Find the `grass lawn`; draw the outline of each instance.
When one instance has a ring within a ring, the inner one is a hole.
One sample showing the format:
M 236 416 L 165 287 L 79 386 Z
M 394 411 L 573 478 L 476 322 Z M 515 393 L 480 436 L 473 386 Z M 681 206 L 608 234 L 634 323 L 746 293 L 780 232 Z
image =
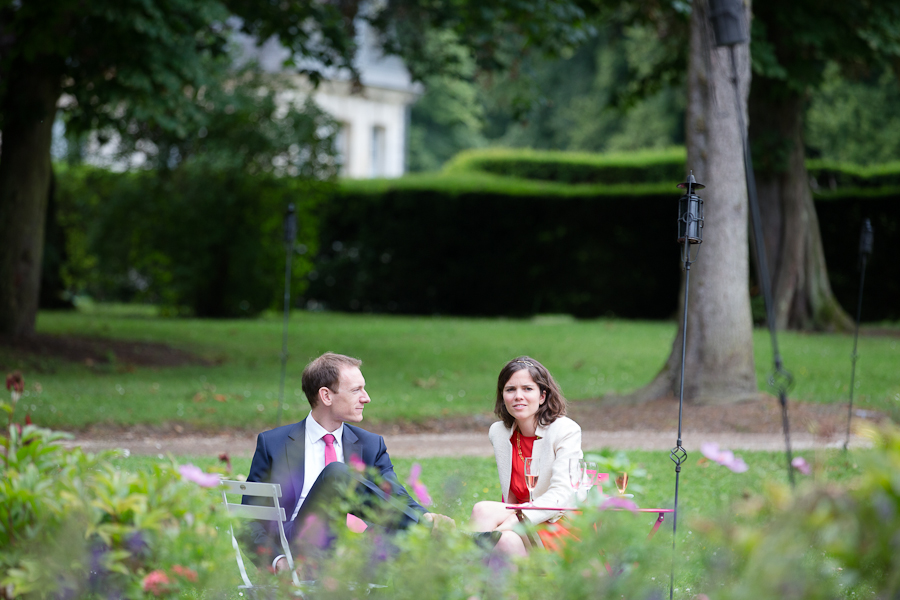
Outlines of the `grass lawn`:
M 285 383 L 286 423 L 304 416 L 309 407 L 300 390 L 300 372 L 309 359 L 329 350 L 360 357 L 373 403 L 366 412 L 366 422 L 375 423 L 491 412 L 497 374 L 507 359 L 527 353 L 545 363 L 560 383 L 568 399 L 575 401 L 630 391 L 650 381 L 671 351 L 675 323 L 614 320 L 581 320 L 550 316 L 524 320 L 356 315 L 294 311 L 290 319 L 288 376 Z M 97 305 L 77 312 L 42 312 L 38 318 L 39 333 L 102 337 L 166 343 L 216 361 L 218 365 L 153 369 L 116 363 L 88 366 L 46 357 L 23 358 L 0 347 L 0 364 L 23 370 L 28 388 L 18 410 L 30 412 L 36 424 L 62 429 L 76 429 L 96 423 L 123 425 L 181 422 L 197 428 L 241 427 L 256 431 L 275 425 L 278 401 L 282 320 L 274 314 L 253 320 L 208 320 L 159 318 L 147 307 Z M 797 378 L 790 398 L 826 403 L 847 401 L 853 338 L 849 335 L 787 333 L 779 337 L 785 365 Z M 855 404 L 882 411 L 900 405 L 900 336 L 864 336 L 860 338 Z M 766 329 L 755 331 L 756 366 L 761 389 L 766 389 L 766 377 L 771 368 L 771 346 Z

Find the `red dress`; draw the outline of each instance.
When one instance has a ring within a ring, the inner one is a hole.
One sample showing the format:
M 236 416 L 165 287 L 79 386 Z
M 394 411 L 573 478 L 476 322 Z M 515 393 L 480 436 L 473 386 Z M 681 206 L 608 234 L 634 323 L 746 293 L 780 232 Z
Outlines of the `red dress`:
M 515 497 L 520 503 L 528 502 L 529 494 L 525 481 L 524 464 L 524 458 L 531 457 L 536 436 L 524 436 L 516 429 L 510 439 L 513 449 L 510 484 L 509 492 L 511 497 Z M 554 523 L 545 522 L 538 525 L 537 530 L 538 535 L 545 548 L 552 551 L 560 551 L 567 540 L 579 540 L 562 522 L 566 519 L 561 519 Z

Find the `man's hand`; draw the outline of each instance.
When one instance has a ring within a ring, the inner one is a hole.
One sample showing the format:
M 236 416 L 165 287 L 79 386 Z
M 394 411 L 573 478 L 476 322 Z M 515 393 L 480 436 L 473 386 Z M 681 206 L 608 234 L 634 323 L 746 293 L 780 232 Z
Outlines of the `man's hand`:
M 455 521 L 451 518 L 441 514 L 433 513 L 426 513 L 422 515 L 421 521 L 430 525 L 433 531 L 455 530 L 456 528 Z
M 287 571 L 289 567 L 288 568 L 288 563 L 286 557 L 282 556 L 277 560 L 275 564 L 275 568 L 276 572 L 280 572 Z

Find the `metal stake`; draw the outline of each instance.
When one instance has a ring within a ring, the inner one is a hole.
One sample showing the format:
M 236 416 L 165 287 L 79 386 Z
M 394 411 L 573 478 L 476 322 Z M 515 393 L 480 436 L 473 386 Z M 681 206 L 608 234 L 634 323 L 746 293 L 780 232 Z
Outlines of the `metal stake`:
M 784 368 L 778 345 L 771 282 L 768 269 L 758 201 L 749 142 L 744 123 L 744 119 L 739 97 L 735 48 L 732 44 L 730 54 L 735 103 L 742 143 L 746 182 L 755 250 L 758 279 L 763 291 L 766 310 L 766 318 L 773 348 L 774 372 L 769 375 L 769 384 L 777 391 L 781 408 L 783 429 L 786 451 L 788 478 L 793 488 L 795 484 L 793 470 L 787 400 L 787 392 L 793 384 L 793 375 Z
M 290 287 L 292 270 L 291 266 L 297 232 L 295 207 L 292 202 L 288 207 L 285 218 L 284 229 L 284 239 L 286 255 L 285 277 L 283 331 L 278 409 L 276 422 L 276 426 L 280 426 L 281 422 L 283 409 L 284 387 L 286 372 L 286 365 L 288 357 L 287 345 L 290 308 Z
M 673 547 L 672 566 L 670 574 L 670 600 L 672 600 L 674 592 L 674 573 L 679 491 L 681 466 L 688 456 L 682 445 L 682 430 L 687 328 L 690 270 L 692 264 L 699 254 L 699 245 L 702 241 L 702 230 L 704 218 L 702 201 L 694 192 L 705 187 L 696 182 L 691 171 L 685 183 L 678 184 L 678 188 L 684 188 L 686 192 L 679 201 L 679 241 L 683 241 L 682 258 L 684 264 L 685 276 L 683 307 L 682 340 L 682 349 L 680 379 L 678 429 L 676 446 L 670 453 L 670 458 L 675 464 L 675 487 L 673 521 Z M 698 244 L 698 253 L 691 259 L 691 244 Z
M 855 369 L 858 356 L 857 351 L 857 347 L 860 323 L 865 273 L 868 255 L 871 254 L 873 247 L 873 229 L 870 221 L 867 217 L 863 223 L 861 228 L 859 254 L 860 278 L 855 332 L 852 359 L 852 365 L 849 396 L 848 417 L 846 437 L 843 450 L 847 451 L 850 437 L 855 378 Z

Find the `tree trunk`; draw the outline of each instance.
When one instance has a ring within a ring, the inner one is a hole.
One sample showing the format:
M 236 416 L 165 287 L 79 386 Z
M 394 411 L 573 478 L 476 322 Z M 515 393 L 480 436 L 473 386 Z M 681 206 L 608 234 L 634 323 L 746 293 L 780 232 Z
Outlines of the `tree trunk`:
M 787 92 L 784 83 L 760 77 L 755 80 L 750 99 L 750 130 L 754 148 L 754 160 L 766 252 L 774 298 L 775 320 L 777 329 L 830 329 L 853 330 L 853 321 L 838 303 L 831 290 L 817 217 L 805 164 L 805 148 L 802 135 L 804 102 L 798 94 Z M 856 242 L 855 238 L 846 242 L 853 248 Z
M 748 205 L 743 163 L 742 141 L 731 77 L 729 48 L 715 48 L 708 22 L 708 8 L 705 1 L 693 2 L 688 79 L 688 102 L 686 120 L 688 168 L 706 188 L 698 193 L 704 199 L 705 223 L 699 255 L 690 270 L 684 393 L 687 402 L 711 404 L 726 404 L 757 397 L 748 282 Z M 650 384 L 630 397 L 631 402 L 678 394 L 681 377 L 683 288 L 679 293 L 679 329 L 665 367 Z M 745 112 L 750 80 L 749 48 L 747 44 L 736 47 L 740 105 Z M 673 196 L 673 234 L 675 228 L 676 210 Z M 673 260 L 678 254 L 678 246 L 672 245 Z
M 44 238 L 44 225 L 51 173 L 50 149 L 57 102 L 60 95 L 60 63 L 45 59 L 26 61 L 17 58 L 11 66 L 2 103 L 4 122 L 0 152 L 0 266 L 0 335 L 23 336 L 33 333 L 37 314 Z

